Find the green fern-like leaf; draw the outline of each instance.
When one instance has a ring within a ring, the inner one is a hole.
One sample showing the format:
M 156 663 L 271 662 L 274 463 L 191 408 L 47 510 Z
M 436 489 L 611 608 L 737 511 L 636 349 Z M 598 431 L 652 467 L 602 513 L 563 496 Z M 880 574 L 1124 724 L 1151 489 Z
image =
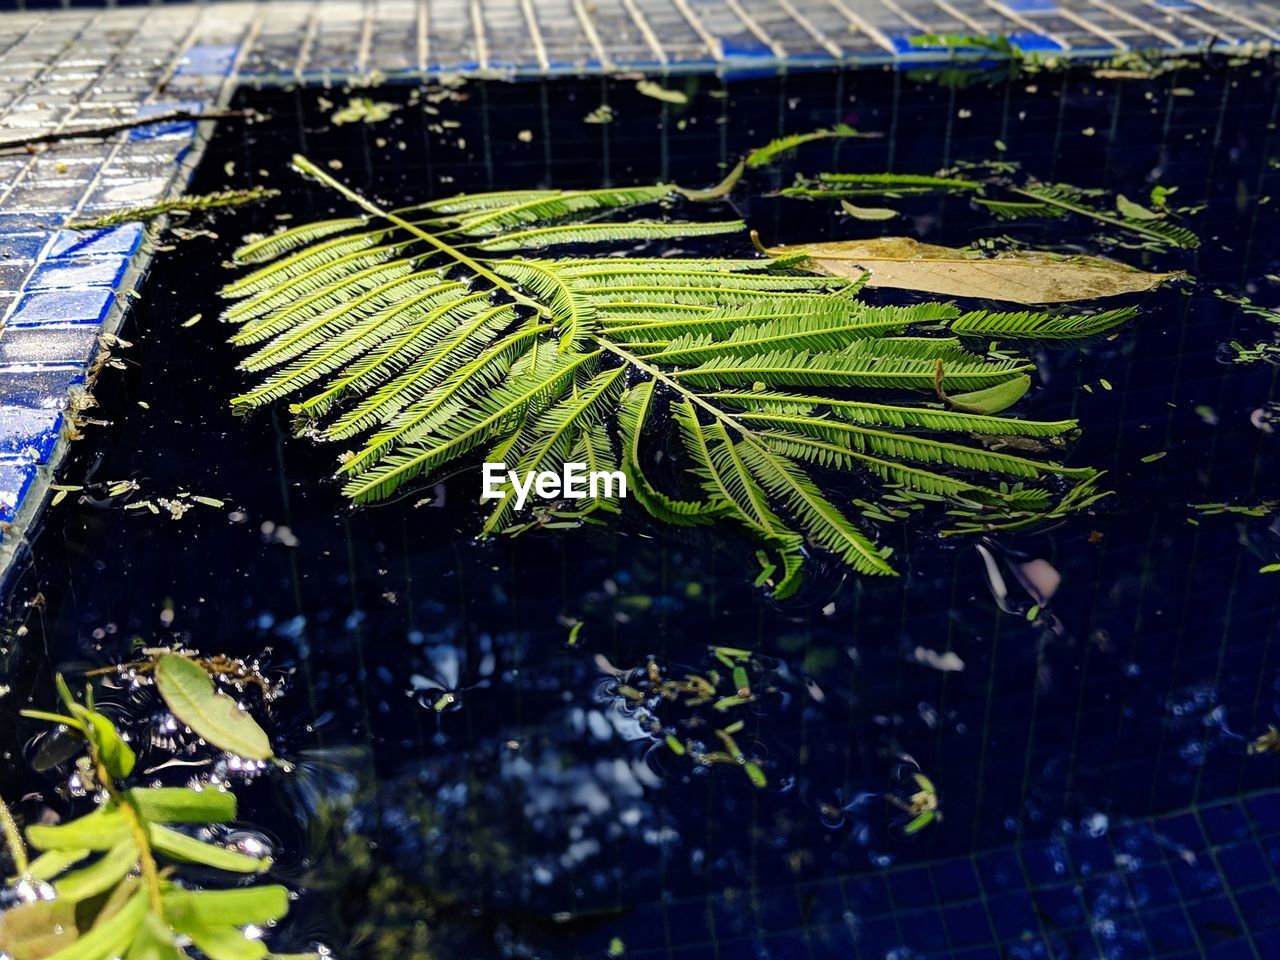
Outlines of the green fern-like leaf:
M 1064 339 L 1081 338 L 1108 331 L 1133 319 L 1137 312 L 1132 306 L 1090 314 L 1065 315 L 1032 311 L 1008 312 L 973 311 L 962 315 L 949 322 L 948 327 L 952 332 L 987 337 L 1011 338 Z
M 775 139 L 765 145 L 750 152 L 744 162 L 749 169 L 758 169 L 777 161 L 781 157 L 809 143 L 835 138 L 839 139 L 865 136 L 846 124 L 840 123 L 831 128 L 790 135 Z
M 1200 239 L 1189 229 L 1165 219 L 1135 219 L 1113 211 L 1107 211 L 1096 204 L 1097 191 L 1088 191 L 1066 184 L 1051 184 L 1032 181 L 1020 187 L 1011 188 L 1013 193 L 1068 214 L 1077 214 L 1133 233 L 1155 244 L 1187 249 L 1198 247 Z
M 862 573 L 891 574 L 887 551 L 876 546 L 833 492 L 856 484 L 860 504 L 886 488 L 952 502 L 959 510 L 1055 515 L 1096 502 L 1072 491 L 1097 483 L 1093 472 L 1044 457 L 1078 427 L 1075 421 L 1040 422 L 982 411 L 972 392 L 1021 383 L 1000 405 L 1017 401 L 1034 367 L 1024 360 L 978 352 L 974 339 L 1079 337 L 1112 329 L 1132 316 L 1127 309 L 1089 315 L 968 311 L 937 301 L 883 307 L 860 300 L 860 284 L 806 272 L 803 259 L 629 256 L 627 245 L 742 232 L 741 222 L 680 221 L 678 192 L 666 186 L 577 191 L 533 190 L 445 198 L 398 210 L 383 210 L 299 157 L 297 167 L 353 202 L 363 215 L 297 227 L 246 245 L 237 256 L 256 269 L 225 287 L 233 342 L 246 350 L 241 365 L 254 382 L 233 404 L 244 411 L 287 398 L 302 434 L 350 444 L 338 467 L 344 493 L 358 503 L 387 499 L 411 483 L 436 482 L 485 460 L 504 462 L 520 476 L 574 463 L 626 477 L 626 502 L 615 491 L 563 498 L 539 515 L 596 522 L 630 502 L 660 521 L 678 525 L 731 524 L 760 543 L 768 580 L 780 596 L 795 591 L 807 556 L 824 552 Z M 943 178 L 870 176 L 818 180 L 820 189 L 960 189 Z M 490 506 L 481 534 L 526 530 L 509 488 Z M 661 201 L 668 220 L 599 220 L 600 216 Z M 545 250 L 589 243 L 598 255 L 556 257 Z

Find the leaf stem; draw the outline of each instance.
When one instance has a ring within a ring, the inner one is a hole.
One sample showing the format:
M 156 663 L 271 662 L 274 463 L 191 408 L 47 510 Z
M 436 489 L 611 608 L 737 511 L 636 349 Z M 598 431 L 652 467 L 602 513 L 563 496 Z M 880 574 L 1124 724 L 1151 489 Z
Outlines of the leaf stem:
M 29 865 L 26 849 L 16 822 L 7 804 L 0 797 L 0 827 L 3 831 L 5 841 L 15 865 L 16 873 L 20 876 L 27 873 Z
M 126 820 L 138 853 L 138 864 L 152 912 L 163 917 L 163 907 L 159 871 L 151 847 L 149 831 L 135 802 L 117 786 L 102 760 L 92 740 L 88 740 L 88 749 L 98 780 Z
M 707 411 L 720 420 L 734 427 L 746 439 L 762 450 L 766 450 L 736 418 L 713 405 L 657 367 L 646 362 L 625 348 L 598 335 L 593 335 L 592 339 L 604 349 L 612 353 L 638 369 L 648 374 L 654 379 L 662 382 L 690 401 Z
M 523 305 L 535 309 L 541 314 L 546 314 L 546 306 L 518 292 L 512 284 L 476 260 L 413 223 L 390 211 L 385 210 L 329 175 L 301 154 L 295 154 L 292 160 L 294 167 L 302 173 L 315 179 L 375 216 L 385 219 L 425 241 L 438 250 L 492 283 Z

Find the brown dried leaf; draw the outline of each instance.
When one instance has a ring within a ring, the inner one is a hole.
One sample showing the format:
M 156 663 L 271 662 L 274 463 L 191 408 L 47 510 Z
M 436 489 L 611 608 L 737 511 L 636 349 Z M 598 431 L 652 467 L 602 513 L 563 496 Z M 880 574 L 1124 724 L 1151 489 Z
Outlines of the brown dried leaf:
M 767 252 L 776 257 L 810 253 L 809 267 L 818 272 L 854 280 L 869 271 L 867 285 L 910 290 L 941 295 L 979 298 L 1026 304 L 1074 302 L 1149 291 L 1183 274 L 1144 272 L 1112 260 L 1088 256 L 1068 256 L 1040 251 L 1004 252 L 991 258 L 945 246 L 926 244 L 904 236 L 774 247 Z

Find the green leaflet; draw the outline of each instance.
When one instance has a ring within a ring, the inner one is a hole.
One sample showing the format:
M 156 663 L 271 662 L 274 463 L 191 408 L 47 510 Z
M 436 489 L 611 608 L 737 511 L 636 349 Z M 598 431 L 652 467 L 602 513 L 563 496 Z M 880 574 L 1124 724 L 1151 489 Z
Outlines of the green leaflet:
M 26 836 L 32 846 L 45 851 L 104 851 L 112 848 L 129 834 L 128 824 L 120 810 L 105 805 L 76 820 L 54 826 L 34 824 L 27 827 Z
M 233 698 L 216 690 L 212 679 L 203 667 L 190 658 L 172 654 L 160 656 L 155 667 L 155 677 L 158 690 L 175 717 L 212 745 L 247 759 L 270 760 L 274 757 L 269 740 L 264 732 L 247 712 L 243 711 Z
M 1011 338 L 1066 339 L 1085 337 L 1110 330 L 1131 320 L 1138 312 L 1133 306 L 1091 314 L 1063 315 L 1031 311 L 1009 312 L 973 311 L 963 314 L 948 323 L 949 329 L 956 333 Z
M 92 897 L 111 889 L 125 877 L 136 865 L 139 851 L 132 838 L 126 837 L 89 867 L 66 874 L 53 885 L 57 896 L 69 902 L 74 902 Z
M 144 819 L 159 823 L 220 823 L 235 819 L 237 806 L 235 795 L 214 786 L 206 786 L 200 789 L 180 787 L 160 787 L 128 790 L 124 793 Z
M 701 223 L 673 223 L 639 220 L 620 223 L 598 223 L 536 228 L 503 234 L 474 244 L 477 248 L 487 251 L 507 251 L 521 249 L 539 249 L 551 246 L 573 244 L 589 244 L 633 240 L 667 240 L 681 238 L 691 238 L 741 232 L 745 226 L 742 221 L 732 221 Z
M 52 850 L 41 855 L 31 862 L 27 872 L 33 877 L 47 881 L 52 879 L 88 857 L 91 851 L 84 849 L 73 848 L 62 850 Z
M 969 392 L 951 395 L 947 399 L 950 406 L 957 410 L 967 413 L 981 415 L 989 415 L 998 413 L 1013 405 L 1023 397 L 1030 388 L 1031 378 L 1025 375 L 992 386 Z
M 747 168 L 756 169 L 769 165 L 782 156 L 793 151 L 806 144 L 832 138 L 849 138 L 874 135 L 862 134 L 846 124 L 840 123 L 831 128 L 790 135 L 775 139 L 767 144 L 750 152 L 745 160 Z
M 685 500 L 670 496 L 654 486 L 645 473 L 643 466 L 645 459 L 641 445 L 644 428 L 654 404 L 656 381 L 651 380 L 635 385 L 624 394 L 618 415 L 621 434 L 622 466 L 629 479 L 629 492 L 653 515 L 675 525 L 692 525 L 704 523 L 721 510 L 721 506 L 712 502 Z
M 190 937 L 195 946 L 211 960 L 262 960 L 268 953 L 265 944 L 255 939 L 247 939 L 242 932 L 232 927 L 189 923 L 180 930 Z
M 256 858 L 199 840 L 158 824 L 148 824 L 148 835 L 152 846 L 159 852 L 179 861 L 198 864 L 216 869 L 237 873 L 262 873 L 272 866 L 269 858 Z
M 519 517 L 508 495 L 493 505 L 480 533 L 515 532 L 551 518 L 554 528 L 620 509 L 628 501 L 661 521 L 676 525 L 735 524 L 764 550 L 764 577 L 779 596 L 795 591 L 805 558 L 816 547 L 861 573 L 891 574 L 886 552 L 869 539 L 830 490 L 863 484 L 862 504 L 886 483 L 964 505 L 1013 504 L 1025 514 L 1081 508 L 1090 498 L 1072 493 L 1093 480 L 1092 471 L 1065 468 L 1047 454 L 1077 428 L 1073 420 L 1045 423 L 1000 414 L 1026 394 L 1034 366 L 1007 353 L 981 353 L 990 338 L 1070 339 L 1113 330 L 1133 315 L 1130 307 L 1101 313 L 989 312 L 931 299 L 877 306 L 859 298 L 866 270 L 818 272 L 812 251 L 760 257 L 632 256 L 632 246 L 743 232 L 742 223 L 684 220 L 682 203 L 703 195 L 663 185 L 580 191 L 521 190 L 444 199 L 398 211 L 383 210 L 301 157 L 297 167 L 344 197 L 367 216 L 287 232 L 248 251 L 260 261 L 254 275 L 227 286 L 236 342 L 253 350 L 243 362 L 253 383 L 235 404 L 246 409 L 293 395 L 300 433 L 353 443 L 337 467 L 345 495 L 360 503 L 388 499 L 411 483 L 436 483 L 495 459 L 523 472 L 555 469 L 568 459 L 627 478 L 627 499 L 606 493 L 539 507 L 535 520 Z M 976 193 L 984 182 L 946 176 L 830 173 L 804 188 L 816 192 Z M 758 165 L 810 141 L 854 133 L 840 129 L 780 141 L 754 156 Z M 661 200 L 666 220 L 619 219 L 615 213 Z M 1003 452 L 1001 437 L 1024 437 L 1025 454 Z M 592 257 L 558 252 L 572 244 L 591 244 Z
M 68 703 L 73 712 L 81 715 L 87 726 L 88 736 L 95 742 L 103 763 L 112 776 L 122 778 L 129 776 L 135 765 L 136 757 L 131 747 L 123 740 L 110 720 L 95 711 L 85 709 L 74 703 Z
M 289 905 L 288 889 L 278 885 L 262 886 L 225 890 L 189 891 L 175 889 L 165 895 L 166 910 L 178 924 L 191 923 L 210 926 L 222 924 L 239 927 L 251 924 L 261 925 L 273 922 L 286 915 Z
M 885 551 L 877 548 L 833 505 L 824 497 L 804 472 L 789 459 L 769 449 L 751 444 L 741 446 L 743 460 L 762 487 L 782 500 L 808 534 L 816 541 L 838 555 L 858 572 L 894 575 L 895 571 L 887 562 Z
M 108 960 L 119 955 L 132 940 L 136 932 L 142 925 L 147 915 L 147 902 L 145 893 L 140 890 L 133 894 L 119 911 L 102 922 L 96 924 L 76 941 L 51 956 L 48 960 Z

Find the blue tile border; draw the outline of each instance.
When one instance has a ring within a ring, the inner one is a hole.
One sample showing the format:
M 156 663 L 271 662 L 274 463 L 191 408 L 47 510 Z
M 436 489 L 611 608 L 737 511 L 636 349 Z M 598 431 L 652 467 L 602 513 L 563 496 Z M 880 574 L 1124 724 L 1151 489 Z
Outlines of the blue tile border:
M 5 328 L 34 325 L 72 323 L 91 323 L 96 326 L 103 321 L 115 299 L 115 291 L 107 288 L 87 288 L 78 290 L 58 290 L 31 292 L 24 295 L 5 322 Z M 4 334 L 0 333 L 0 343 Z
M 33 480 L 37 465 L 29 459 L 0 459 L 0 523 L 12 523 L 16 516 L 18 508 Z

